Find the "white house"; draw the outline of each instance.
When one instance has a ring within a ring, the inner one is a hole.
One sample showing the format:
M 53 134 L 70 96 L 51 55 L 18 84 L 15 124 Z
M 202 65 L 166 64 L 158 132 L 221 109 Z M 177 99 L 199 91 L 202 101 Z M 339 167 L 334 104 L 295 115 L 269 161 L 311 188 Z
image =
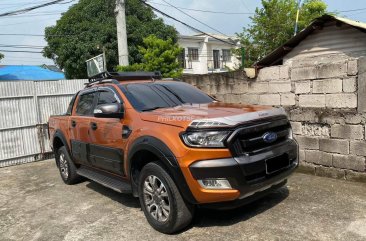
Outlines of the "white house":
M 184 70 L 183 74 L 205 74 L 213 72 L 225 72 L 231 69 L 233 69 L 240 66 L 240 61 L 232 54 L 231 49 L 237 47 L 236 43 L 233 39 L 220 35 L 212 35 L 213 37 L 207 35 L 200 34 L 191 36 L 180 35 L 178 41 L 179 45 L 184 49 L 180 57 L 180 61 Z M 220 41 L 220 39 L 224 41 Z

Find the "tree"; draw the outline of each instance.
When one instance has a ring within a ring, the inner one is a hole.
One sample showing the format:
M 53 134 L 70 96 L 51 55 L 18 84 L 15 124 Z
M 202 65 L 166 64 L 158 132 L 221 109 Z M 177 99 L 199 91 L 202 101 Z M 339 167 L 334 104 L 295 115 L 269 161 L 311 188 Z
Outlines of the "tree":
M 4 55 L 0 53 L 0 60 L 4 58 Z
M 160 71 L 164 77 L 169 77 L 173 78 L 181 76 L 183 70 L 180 66 L 180 64 L 178 61 L 178 56 L 182 53 L 182 48 L 179 47 L 177 43 L 174 43 L 172 39 L 165 40 L 157 38 L 155 35 L 151 35 L 143 40 L 143 46 L 139 46 L 139 52 L 143 57 L 141 63 L 136 63 L 132 65 L 128 66 L 118 66 L 117 70 L 122 71 Z
M 108 70 L 113 70 L 118 65 L 117 36 L 116 23 L 114 10 L 115 6 L 115 0 L 80 0 L 77 4 L 73 5 L 57 22 L 55 26 L 45 28 L 45 38 L 48 44 L 44 51 L 44 56 L 53 59 L 56 64 L 61 68 L 65 70 L 67 78 L 85 78 L 87 74 L 85 61 L 90 58 L 102 53 L 102 48 L 106 50 L 107 66 Z M 126 0 L 126 16 L 128 40 L 129 60 L 131 64 L 137 63 L 142 61 L 142 57 L 137 48 L 143 44 L 143 38 L 153 34 L 164 40 L 171 39 L 175 42 L 177 41 L 177 32 L 174 27 L 164 24 L 163 20 L 157 17 L 150 8 L 146 7 L 138 0 Z
M 252 20 L 252 24 L 247 27 L 249 28 L 244 28 L 242 33 L 237 34 L 245 51 L 245 66 L 250 66 L 257 61 L 275 49 L 283 44 L 294 35 L 294 30 L 297 8 L 297 0 L 262 0 L 262 8 L 256 8 L 254 16 L 249 18 Z M 300 31 L 308 25 L 314 19 L 324 14 L 326 10 L 327 6 L 322 0 L 305 0 L 300 9 L 298 27 L 298 31 Z M 240 56 L 240 50 L 236 50 L 236 54 Z

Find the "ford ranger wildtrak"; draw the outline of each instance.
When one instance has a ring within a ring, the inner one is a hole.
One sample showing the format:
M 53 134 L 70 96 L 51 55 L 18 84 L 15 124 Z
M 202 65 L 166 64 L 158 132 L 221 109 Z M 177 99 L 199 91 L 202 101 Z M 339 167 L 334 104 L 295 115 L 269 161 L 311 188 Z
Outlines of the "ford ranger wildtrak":
M 72 99 L 66 113 L 58 116 L 51 116 L 49 120 L 49 129 L 50 141 L 62 179 L 67 184 L 77 183 L 83 177 L 94 181 L 121 193 L 129 193 L 139 198 L 142 210 L 152 227 L 163 233 L 173 233 L 186 227 L 191 221 L 196 207 L 201 206 L 212 208 L 234 208 L 252 201 L 286 184 L 287 179 L 298 165 L 298 145 L 292 137 L 291 127 L 284 109 L 265 106 L 223 103 L 184 82 L 166 79 L 161 79 L 159 72 L 127 72 L 125 73 L 109 73 L 100 78 L 91 79 L 84 89 L 79 91 Z

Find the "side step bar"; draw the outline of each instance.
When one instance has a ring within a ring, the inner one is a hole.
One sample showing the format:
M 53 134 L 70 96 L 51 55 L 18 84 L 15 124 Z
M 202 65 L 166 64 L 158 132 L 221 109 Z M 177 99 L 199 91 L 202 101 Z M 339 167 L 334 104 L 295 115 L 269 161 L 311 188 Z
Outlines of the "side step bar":
M 77 174 L 91 180 L 120 193 L 132 193 L 132 189 L 130 184 L 127 182 L 110 174 L 97 170 L 83 166 L 82 166 L 76 170 Z

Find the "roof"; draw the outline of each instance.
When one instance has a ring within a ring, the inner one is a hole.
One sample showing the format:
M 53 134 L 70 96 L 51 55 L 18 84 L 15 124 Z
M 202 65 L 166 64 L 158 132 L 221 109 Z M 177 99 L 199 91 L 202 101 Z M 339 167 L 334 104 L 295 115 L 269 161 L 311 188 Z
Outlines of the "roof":
M 43 68 L 48 69 L 55 72 L 62 72 L 62 70 L 55 65 L 48 65 L 44 64 L 40 66 Z
M 46 69 L 39 66 L 16 65 L 0 65 L 0 81 L 15 80 L 28 80 L 32 81 L 39 80 L 56 80 L 65 79 L 65 77 L 64 73 L 57 72 Z
M 179 35 L 178 39 L 183 40 L 193 40 L 198 42 L 205 41 L 205 40 L 208 36 L 208 41 L 212 42 L 218 42 L 223 43 L 225 42 L 221 42 L 226 40 L 227 44 L 234 45 L 236 44 L 236 41 L 238 41 L 238 38 L 234 36 L 228 36 L 217 34 L 208 34 L 210 35 L 204 34 L 197 34 L 193 35 Z M 221 41 L 219 40 L 223 40 Z
M 282 45 L 254 64 L 255 67 L 260 68 L 264 67 L 278 64 L 281 59 L 295 47 L 309 35 L 315 30 L 321 28 L 326 22 L 330 22 L 334 21 L 347 24 L 361 31 L 366 32 L 366 23 L 364 23 L 345 18 L 329 15 L 327 14 L 315 19 L 314 19 L 312 23 L 305 28 L 296 35 L 288 40 L 287 42 Z

